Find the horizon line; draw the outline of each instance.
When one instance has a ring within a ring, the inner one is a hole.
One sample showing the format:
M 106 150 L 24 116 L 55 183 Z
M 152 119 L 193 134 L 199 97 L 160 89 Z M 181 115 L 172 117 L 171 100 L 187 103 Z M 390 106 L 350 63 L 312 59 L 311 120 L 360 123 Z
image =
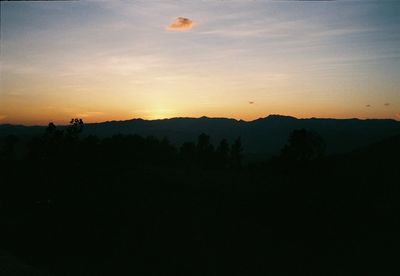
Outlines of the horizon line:
M 199 117 L 181 116 L 169 117 L 153 119 L 145 119 L 140 117 L 127 119 L 117 120 L 110 120 L 85 123 L 84 118 L 81 118 L 84 122 L 84 124 L 90 125 L 94 124 L 98 124 L 116 122 L 121 122 L 139 120 L 151 122 L 152 121 L 158 121 L 178 119 L 220 119 L 233 120 L 237 122 L 247 122 L 245 123 L 253 122 L 258 120 L 267 119 L 270 117 L 276 117 L 289 118 L 297 120 L 323 119 L 328 120 L 358 120 L 362 121 L 373 120 L 390 120 L 400 122 L 400 119 L 390 118 L 367 118 L 351 117 L 345 118 L 323 117 L 296 117 L 291 115 L 275 114 L 269 114 L 269 115 L 251 120 L 238 119 L 229 117 L 211 117 L 204 115 Z M 48 123 L 40 124 L 35 124 L 13 123 L 7 123 L 9 122 L 0 123 L 0 126 L 9 125 L 13 126 L 36 127 L 44 127 L 51 123 L 55 123 L 50 119 Z M 67 126 L 68 123 L 64 124 L 57 124 L 60 126 Z M 65 120 L 69 121 L 70 119 Z M 76 117 L 74 118 L 78 118 L 80 117 Z

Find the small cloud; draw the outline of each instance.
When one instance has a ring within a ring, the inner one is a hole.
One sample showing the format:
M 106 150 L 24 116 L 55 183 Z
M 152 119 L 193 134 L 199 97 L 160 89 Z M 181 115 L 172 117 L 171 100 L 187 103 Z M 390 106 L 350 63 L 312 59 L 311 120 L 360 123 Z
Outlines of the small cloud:
M 396 114 L 395 113 L 395 117 L 399 120 L 400 120 L 400 112 Z
M 192 29 L 195 24 L 193 20 L 183 17 L 177 17 L 166 29 L 166 30 L 171 31 L 186 31 Z
M 369 104 L 368 103 L 365 107 L 369 108 L 370 107 L 372 106 Z
M 385 103 L 384 106 L 390 106 L 390 103 Z
M 256 102 L 251 101 L 247 102 L 250 104 L 254 104 Z

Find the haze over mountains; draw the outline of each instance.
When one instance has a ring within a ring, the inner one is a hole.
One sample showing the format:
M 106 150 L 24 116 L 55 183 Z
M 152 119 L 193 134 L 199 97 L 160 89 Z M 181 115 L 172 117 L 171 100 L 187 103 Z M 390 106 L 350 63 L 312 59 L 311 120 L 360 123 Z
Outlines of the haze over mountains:
M 291 131 L 304 128 L 315 131 L 321 135 L 325 141 L 327 153 L 336 153 L 347 152 L 384 139 L 400 134 L 400 122 L 389 119 L 321 119 L 317 118 L 303 119 L 298 119 L 294 117 L 278 115 L 271 115 L 249 122 L 234 119 L 200 117 L 202 118 L 177 118 L 154 120 L 135 119 L 123 121 L 114 121 L 86 124 L 82 135 L 93 135 L 104 137 L 120 134 L 137 134 L 143 136 L 155 136 L 161 138 L 166 137 L 173 143 L 179 145 L 187 141 L 195 141 L 202 132 L 210 135 L 213 143 L 218 143 L 223 137 L 231 141 L 240 136 L 246 153 L 253 154 L 276 154 L 284 146 Z M 0 125 L 0 136 L 12 134 L 19 136 L 31 136 L 43 134 L 45 126 L 34 126 L 8 125 Z

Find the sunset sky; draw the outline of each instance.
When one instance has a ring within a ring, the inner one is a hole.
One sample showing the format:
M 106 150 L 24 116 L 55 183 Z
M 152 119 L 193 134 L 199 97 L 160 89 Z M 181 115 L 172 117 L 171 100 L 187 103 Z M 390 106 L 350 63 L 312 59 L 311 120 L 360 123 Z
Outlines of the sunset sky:
M 151 119 L 177 117 L 226 117 L 251 120 L 271 114 L 281 114 L 299 117 L 370 118 L 391 118 L 400 120 L 400 1 L 219 1 L 215 0 L 191 1 L 148 1 L 106 1 L 1 2 L 1 36 L 0 123 L 45 124 L 49 122 L 66 123 L 73 117 L 79 117 L 88 122 L 137 118 Z

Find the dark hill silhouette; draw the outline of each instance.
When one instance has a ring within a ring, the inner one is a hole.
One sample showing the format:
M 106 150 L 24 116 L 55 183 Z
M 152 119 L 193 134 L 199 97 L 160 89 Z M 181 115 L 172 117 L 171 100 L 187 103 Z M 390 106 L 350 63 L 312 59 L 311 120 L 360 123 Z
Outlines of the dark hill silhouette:
M 206 133 L 214 139 L 210 142 L 215 145 L 222 139 L 232 140 L 241 137 L 246 154 L 277 154 L 284 144 L 291 131 L 298 129 L 308 129 L 319 133 L 327 145 L 326 151 L 328 154 L 335 153 L 347 152 L 395 135 L 400 134 L 400 122 L 389 119 L 321 119 L 317 118 L 299 119 L 294 117 L 277 115 L 271 115 L 252 121 L 247 121 L 223 118 L 210 118 L 206 117 L 196 118 L 177 118 L 154 120 L 135 119 L 123 121 L 112 121 L 87 124 L 82 135 L 95 135 L 99 137 L 109 137 L 116 134 L 137 134 L 143 136 L 151 135 L 160 138 L 167 137 L 173 144 L 180 145 L 184 142 L 190 141 L 194 142 L 201 133 Z M 37 135 L 43 132 L 45 127 L 36 126 L 30 127 L 18 125 L 0 125 L 0 137 L 12 134 L 20 137 Z

